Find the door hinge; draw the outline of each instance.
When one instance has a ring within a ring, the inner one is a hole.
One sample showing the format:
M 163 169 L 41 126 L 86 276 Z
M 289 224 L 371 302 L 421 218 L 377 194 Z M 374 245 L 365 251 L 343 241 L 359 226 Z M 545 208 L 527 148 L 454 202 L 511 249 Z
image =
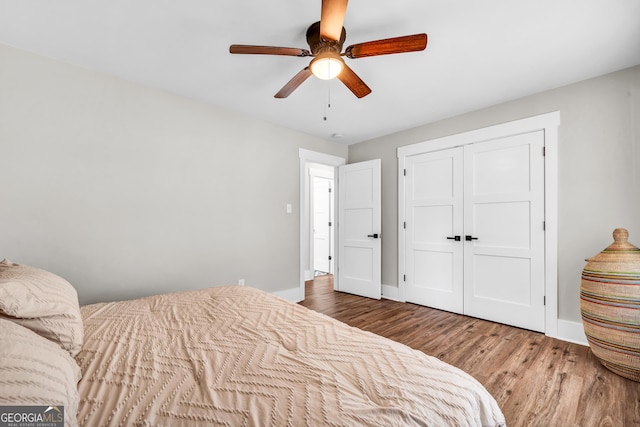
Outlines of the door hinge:
M 546 148 L 544 145 L 542 148 L 542 155 L 545 156 L 546 156 Z
M 407 274 L 403 275 L 403 281 L 406 282 L 406 275 Z
M 546 221 L 543 221 L 543 231 L 546 231 Z
M 332 222 L 328 222 L 328 226 L 331 227 L 332 226 Z
M 407 169 L 405 168 L 403 172 L 405 177 L 407 176 Z
M 544 296 L 543 299 L 543 305 L 546 306 L 546 296 Z
M 405 220 L 403 225 L 404 229 L 408 228 L 407 227 L 407 224 Z
M 332 192 L 332 188 L 329 187 L 328 190 L 329 194 L 330 193 Z
M 329 260 L 332 260 L 332 256 L 330 254 L 328 257 Z

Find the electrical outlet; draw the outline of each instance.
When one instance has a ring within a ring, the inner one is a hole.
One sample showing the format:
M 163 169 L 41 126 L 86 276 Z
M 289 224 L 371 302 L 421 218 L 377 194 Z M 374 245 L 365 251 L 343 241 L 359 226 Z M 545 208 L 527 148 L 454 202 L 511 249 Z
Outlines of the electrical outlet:
M 243 286 L 245 285 L 245 280 L 243 279 L 239 279 L 238 281 L 238 285 Z

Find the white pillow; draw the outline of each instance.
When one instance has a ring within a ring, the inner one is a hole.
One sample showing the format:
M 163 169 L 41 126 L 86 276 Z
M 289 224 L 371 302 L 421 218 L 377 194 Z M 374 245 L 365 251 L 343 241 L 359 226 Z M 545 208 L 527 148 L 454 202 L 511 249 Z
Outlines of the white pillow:
M 79 399 L 77 384 L 81 377 L 81 370 L 69 353 L 50 341 L 28 329 L 8 320 L 0 319 L 0 405 L 5 406 L 9 405 L 34 406 L 39 405 L 56 406 L 64 406 L 65 420 L 65 426 L 73 427 L 77 426 L 77 414 Z
M 83 324 L 80 312 L 76 290 L 67 281 L 52 273 L 39 269 L 13 263 L 6 259 L 0 262 L 0 316 L 17 323 L 56 343 L 69 352 L 73 356 L 77 355 L 81 348 L 83 340 Z

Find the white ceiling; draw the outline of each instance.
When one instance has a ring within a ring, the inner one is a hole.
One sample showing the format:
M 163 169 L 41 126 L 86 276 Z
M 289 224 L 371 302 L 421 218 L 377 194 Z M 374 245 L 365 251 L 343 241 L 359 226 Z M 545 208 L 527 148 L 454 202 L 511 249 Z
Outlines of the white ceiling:
M 213 104 L 329 140 L 350 144 L 640 64 L 640 0 L 351 0 L 344 23 L 347 33 L 345 47 L 354 43 L 425 32 L 430 36 L 426 51 L 358 59 L 345 61 L 374 91 L 368 96 L 359 100 L 337 80 L 327 82 L 311 77 L 287 99 L 276 99 L 272 96 L 292 77 L 308 64 L 310 58 L 228 54 L 229 44 L 252 44 L 307 48 L 305 37 L 307 27 L 319 19 L 321 0 L 109 0 L 0 0 L 0 43 L 8 45 Z M 330 94 L 331 108 L 325 108 Z

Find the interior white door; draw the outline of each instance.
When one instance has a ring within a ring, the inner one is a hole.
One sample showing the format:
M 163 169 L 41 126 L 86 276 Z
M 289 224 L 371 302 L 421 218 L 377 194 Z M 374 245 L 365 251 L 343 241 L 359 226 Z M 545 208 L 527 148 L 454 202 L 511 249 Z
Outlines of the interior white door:
M 406 270 L 405 285 L 405 297 L 406 301 L 458 313 L 463 313 L 463 181 L 462 177 L 463 155 L 462 147 L 408 157 L 406 162 L 405 195 Z
M 538 131 L 465 146 L 464 231 L 464 313 L 469 315 L 541 332 L 545 331 L 544 288 L 544 131 Z
M 381 163 L 380 159 L 339 166 L 338 193 L 339 204 L 338 209 L 338 281 L 337 290 L 377 299 L 381 299 Z
M 330 261 L 331 251 L 331 190 L 332 180 L 314 175 L 313 180 L 313 269 L 318 272 L 331 273 L 331 265 Z

